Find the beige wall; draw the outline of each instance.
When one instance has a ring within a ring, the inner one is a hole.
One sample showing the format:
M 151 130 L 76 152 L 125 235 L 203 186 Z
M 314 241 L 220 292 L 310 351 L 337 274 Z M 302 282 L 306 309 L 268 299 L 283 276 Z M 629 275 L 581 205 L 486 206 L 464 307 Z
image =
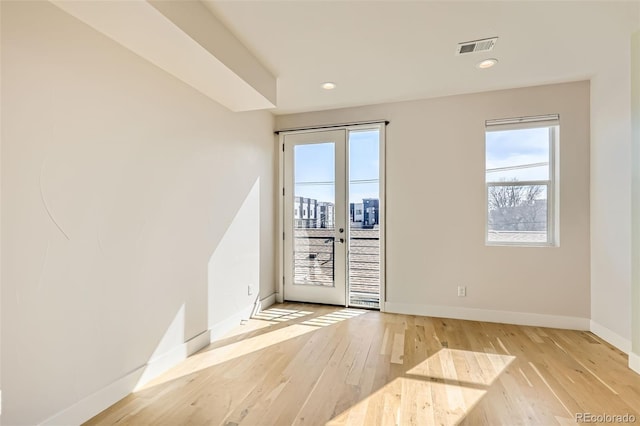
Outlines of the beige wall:
M 633 221 L 632 226 L 633 232 L 632 271 L 633 275 L 632 288 L 632 319 L 631 324 L 632 354 L 630 354 L 630 361 L 636 371 L 640 374 L 640 30 L 633 35 L 631 47 L 632 56 L 631 71 L 631 86 L 632 140 L 633 153 L 632 162 L 633 179 L 632 184 L 632 198 L 633 204 L 632 215 Z
M 276 118 L 277 129 L 388 118 L 391 122 L 387 129 L 387 309 L 394 311 L 505 321 L 588 328 L 590 315 L 589 239 L 589 82 L 571 83 L 424 100 L 282 116 Z M 560 143 L 560 248 L 489 247 L 485 246 L 484 123 L 486 119 L 544 114 L 559 113 L 561 118 Z M 468 296 L 460 299 L 456 294 L 456 285 L 467 285 Z
M 11 425 L 39 423 L 134 372 L 151 360 L 253 305 L 258 292 L 265 298 L 274 292 L 274 174 L 273 117 L 267 112 L 233 114 L 48 3 L 47 2 L 2 2 L 2 23 L 2 422 Z M 254 296 L 247 295 L 247 286 L 254 286 Z M 90 409 L 100 409 L 101 400 Z
M 630 349 L 631 333 L 631 174 L 630 67 L 630 34 L 620 30 L 619 43 L 611 44 L 601 59 L 602 69 L 591 81 L 591 298 L 592 330 L 627 353 Z

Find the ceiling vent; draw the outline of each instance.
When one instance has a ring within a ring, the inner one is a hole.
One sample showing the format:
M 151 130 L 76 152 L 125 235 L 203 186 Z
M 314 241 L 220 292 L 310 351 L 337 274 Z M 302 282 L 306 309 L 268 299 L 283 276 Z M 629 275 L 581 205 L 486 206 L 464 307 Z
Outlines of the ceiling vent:
M 478 40 L 459 43 L 456 50 L 456 55 L 460 55 L 470 53 L 491 51 L 493 48 L 498 38 L 499 37 L 490 38 Z

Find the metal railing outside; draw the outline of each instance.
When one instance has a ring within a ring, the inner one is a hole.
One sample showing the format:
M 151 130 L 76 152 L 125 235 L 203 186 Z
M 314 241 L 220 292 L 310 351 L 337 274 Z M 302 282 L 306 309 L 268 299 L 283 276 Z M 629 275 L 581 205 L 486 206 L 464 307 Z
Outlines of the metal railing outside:
M 352 228 L 351 233 L 349 251 L 348 278 L 349 282 L 349 304 L 353 306 L 379 308 L 380 298 L 380 241 L 378 229 L 368 229 Z M 299 228 L 295 230 L 294 255 L 294 279 L 296 284 L 334 286 L 334 229 L 320 228 Z

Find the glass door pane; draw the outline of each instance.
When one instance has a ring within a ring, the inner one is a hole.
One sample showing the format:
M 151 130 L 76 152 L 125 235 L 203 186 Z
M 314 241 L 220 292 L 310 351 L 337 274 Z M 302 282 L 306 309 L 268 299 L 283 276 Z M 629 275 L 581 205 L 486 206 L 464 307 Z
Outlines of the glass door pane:
M 380 304 L 381 251 L 380 246 L 380 134 L 378 129 L 349 132 L 349 214 L 350 218 L 348 275 L 349 283 L 349 302 L 351 306 L 357 306 L 379 308 Z
M 335 143 L 323 143 L 299 145 L 294 146 L 294 186 L 295 190 L 293 207 L 294 225 L 294 285 L 335 286 L 335 160 L 334 156 Z

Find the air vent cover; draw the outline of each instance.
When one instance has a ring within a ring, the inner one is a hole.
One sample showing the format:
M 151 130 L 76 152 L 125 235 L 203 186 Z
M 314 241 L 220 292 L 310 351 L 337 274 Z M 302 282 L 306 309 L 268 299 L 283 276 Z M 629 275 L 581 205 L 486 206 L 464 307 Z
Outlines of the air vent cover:
M 484 52 L 492 50 L 498 38 L 499 37 L 490 38 L 478 40 L 459 43 L 456 50 L 456 55 L 459 55 L 477 52 Z

